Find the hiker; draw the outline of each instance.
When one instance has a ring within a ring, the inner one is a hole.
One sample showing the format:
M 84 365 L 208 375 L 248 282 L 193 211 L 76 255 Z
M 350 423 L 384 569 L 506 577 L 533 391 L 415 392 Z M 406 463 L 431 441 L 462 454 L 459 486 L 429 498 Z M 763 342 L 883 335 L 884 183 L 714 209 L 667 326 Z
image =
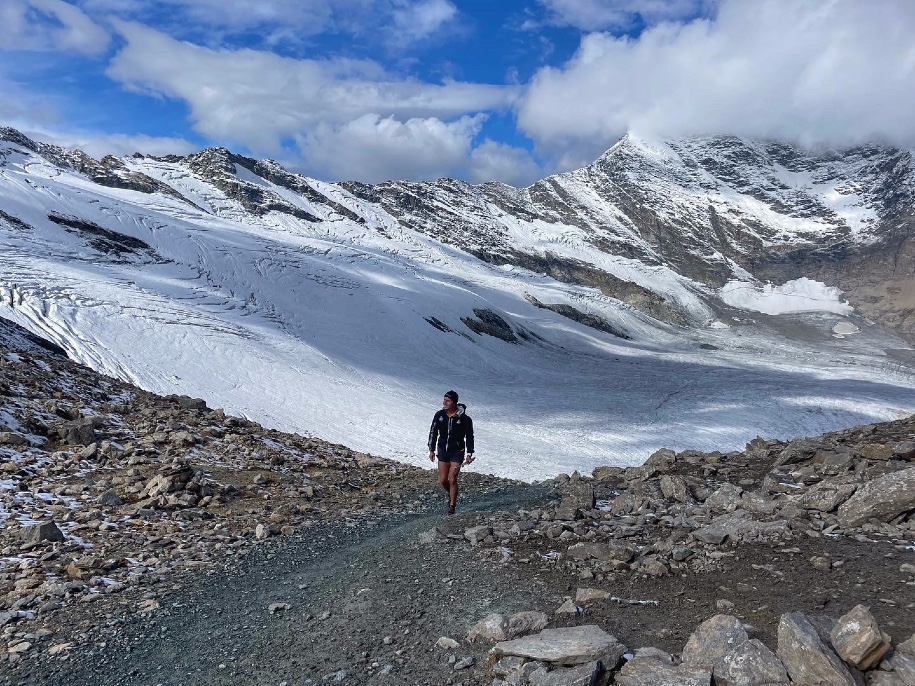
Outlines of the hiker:
M 429 458 L 431 462 L 438 458 L 438 470 L 440 484 L 449 495 L 447 514 L 451 515 L 455 513 L 456 502 L 458 494 L 458 477 L 462 464 L 474 462 L 474 439 L 472 419 L 466 414 L 466 405 L 458 403 L 458 393 L 451 389 L 444 394 L 441 410 L 437 411 L 433 418 L 428 440 Z

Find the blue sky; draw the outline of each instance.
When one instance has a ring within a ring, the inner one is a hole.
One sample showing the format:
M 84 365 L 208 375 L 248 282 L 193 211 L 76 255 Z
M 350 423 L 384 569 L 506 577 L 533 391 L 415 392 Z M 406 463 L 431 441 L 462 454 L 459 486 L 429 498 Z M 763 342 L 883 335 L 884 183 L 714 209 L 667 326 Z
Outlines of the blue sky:
M 38 138 L 85 149 L 92 154 L 181 153 L 219 144 L 250 155 L 277 159 L 292 169 L 324 179 L 420 179 L 453 176 L 475 182 L 499 180 L 522 186 L 547 174 L 587 164 L 624 134 L 671 136 L 724 133 L 789 140 L 809 145 L 852 145 L 869 139 L 909 146 L 915 142 L 910 113 L 915 103 L 915 4 L 906 0 L 541 0 L 467 1 L 437 0 L 4 0 L 0 4 L 0 120 Z

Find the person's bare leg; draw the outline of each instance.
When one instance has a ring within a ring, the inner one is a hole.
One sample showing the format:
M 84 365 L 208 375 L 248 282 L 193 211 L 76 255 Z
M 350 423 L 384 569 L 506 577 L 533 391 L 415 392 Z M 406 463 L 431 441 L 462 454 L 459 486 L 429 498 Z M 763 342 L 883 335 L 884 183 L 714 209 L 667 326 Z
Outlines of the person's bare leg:
M 439 482 L 443 489 L 450 494 L 450 489 L 449 472 L 451 463 L 438 460 L 438 466 Z
M 458 477 L 462 463 L 449 463 L 449 468 L 447 476 L 449 487 L 449 502 L 450 506 L 454 506 L 456 503 L 458 495 Z

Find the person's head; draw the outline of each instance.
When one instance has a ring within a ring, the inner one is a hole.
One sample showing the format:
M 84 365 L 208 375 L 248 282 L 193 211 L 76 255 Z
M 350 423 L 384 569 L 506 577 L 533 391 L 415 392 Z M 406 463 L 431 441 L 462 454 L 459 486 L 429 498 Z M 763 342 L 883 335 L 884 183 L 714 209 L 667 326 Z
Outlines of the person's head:
M 447 412 L 455 408 L 457 404 L 458 400 L 458 394 L 455 390 L 450 390 L 444 394 L 443 401 L 443 407 Z

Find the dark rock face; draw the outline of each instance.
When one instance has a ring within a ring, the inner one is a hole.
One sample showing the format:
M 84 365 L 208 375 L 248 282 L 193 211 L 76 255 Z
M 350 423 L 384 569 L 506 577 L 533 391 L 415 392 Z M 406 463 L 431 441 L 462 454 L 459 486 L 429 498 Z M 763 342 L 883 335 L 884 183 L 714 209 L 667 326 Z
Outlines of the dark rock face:
M 92 222 L 75 217 L 68 217 L 53 213 L 48 215 L 49 220 L 82 237 L 97 251 L 113 254 L 120 257 L 126 254 L 139 255 L 145 253 L 149 258 L 157 255 L 151 246 L 139 239 L 120 233 L 106 229 Z

